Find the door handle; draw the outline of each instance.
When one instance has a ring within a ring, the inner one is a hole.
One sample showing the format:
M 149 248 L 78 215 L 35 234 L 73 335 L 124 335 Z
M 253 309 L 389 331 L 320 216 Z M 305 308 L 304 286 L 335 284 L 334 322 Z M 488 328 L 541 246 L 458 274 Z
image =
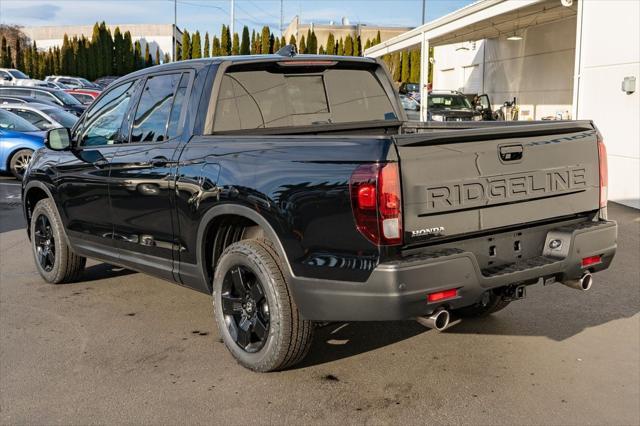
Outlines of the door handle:
M 92 163 L 95 167 L 102 168 L 108 166 L 109 164 L 108 160 L 102 158 L 97 160 Z
M 522 159 L 523 155 L 523 145 L 510 145 L 508 146 L 504 146 L 500 147 L 499 151 L 500 157 L 502 161 L 517 161 Z
M 166 157 L 155 157 L 150 160 L 150 165 L 154 167 L 162 167 L 166 166 L 169 161 Z

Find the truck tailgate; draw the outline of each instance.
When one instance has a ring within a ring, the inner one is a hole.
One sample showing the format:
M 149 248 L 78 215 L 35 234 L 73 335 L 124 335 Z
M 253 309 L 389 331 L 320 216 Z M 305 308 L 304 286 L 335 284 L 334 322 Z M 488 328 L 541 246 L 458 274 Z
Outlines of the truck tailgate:
M 403 215 L 406 244 L 416 243 L 571 215 L 599 209 L 599 176 L 597 132 L 589 122 L 567 122 L 569 123 L 525 124 L 518 126 L 447 130 L 441 129 L 427 133 L 396 136 L 396 144 L 400 161 L 404 209 Z

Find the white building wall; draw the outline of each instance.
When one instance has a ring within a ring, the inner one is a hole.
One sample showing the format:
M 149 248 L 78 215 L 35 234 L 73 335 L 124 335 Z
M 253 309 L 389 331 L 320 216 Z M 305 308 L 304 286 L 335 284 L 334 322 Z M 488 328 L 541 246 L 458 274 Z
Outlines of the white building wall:
M 434 51 L 434 89 L 458 90 L 468 93 L 488 93 L 494 108 L 498 108 L 504 101 L 511 100 L 515 97 L 520 108 L 520 120 L 531 120 L 561 114 L 570 114 L 572 107 L 576 22 L 575 17 L 560 21 L 531 27 L 517 32 L 524 38 L 519 41 L 509 41 L 504 38 L 436 47 Z
M 609 199 L 618 202 L 640 208 L 640 23 L 640 2 L 624 0 L 610 0 L 606 1 L 581 1 L 579 15 L 582 14 L 581 42 L 579 46 L 579 58 L 576 111 L 578 119 L 593 119 L 603 136 L 608 152 L 609 184 Z M 636 80 L 636 91 L 632 94 L 627 94 L 621 90 L 622 80 L 628 76 L 634 76 Z

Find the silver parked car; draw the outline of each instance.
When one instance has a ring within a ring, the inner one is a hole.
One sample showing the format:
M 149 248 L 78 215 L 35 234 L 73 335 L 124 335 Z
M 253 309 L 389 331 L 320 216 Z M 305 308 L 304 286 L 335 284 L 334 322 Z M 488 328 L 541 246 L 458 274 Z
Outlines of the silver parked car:
M 34 103 L 26 103 L 13 104 L 9 103 L 7 104 L 0 104 L 0 108 L 11 112 L 23 118 L 41 130 L 63 127 L 71 129 L 78 119 L 78 117 L 57 107 L 44 104 Z

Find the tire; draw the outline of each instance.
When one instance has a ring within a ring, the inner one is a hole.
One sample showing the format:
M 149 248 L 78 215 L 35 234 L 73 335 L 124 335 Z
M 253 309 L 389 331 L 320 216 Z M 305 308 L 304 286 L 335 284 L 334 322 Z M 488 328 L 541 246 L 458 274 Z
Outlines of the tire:
M 226 248 L 217 264 L 213 282 L 213 293 L 214 315 L 223 342 L 239 364 L 253 371 L 264 372 L 281 370 L 294 365 L 302 360 L 307 354 L 313 339 L 314 326 L 313 322 L 301 319 L 298 309 L 291 295 L 280 265 L 278 256 L 271 246 L 260 240 L 245 240 L 232 244 Z
M 454 313 L 460 317 L 473 318 L 478 318 L 485 317 L 506 308 L 510 303 L 510 301 L 505 301 L 500 294 L 493 292 L 486 293 L 480 301 L 473 305 L 455 310 Z
M 86 263 L 86 258 L 75 254 L 69 246 L 65 237 L 62 224 L 52 200 L 47 198 L 38 201 L 31 216 L 30 230 L 32 251 L 37 269 L 43 279 L 47 282 L 53 284 L 76 281 L 84 270 Z
M 33 153 L 33 150 L 29 149 L 22 149 L 15 152 L 11 157 L 9 163 L 9 169 L 15 178 L 22 181 L 22 179 Z

